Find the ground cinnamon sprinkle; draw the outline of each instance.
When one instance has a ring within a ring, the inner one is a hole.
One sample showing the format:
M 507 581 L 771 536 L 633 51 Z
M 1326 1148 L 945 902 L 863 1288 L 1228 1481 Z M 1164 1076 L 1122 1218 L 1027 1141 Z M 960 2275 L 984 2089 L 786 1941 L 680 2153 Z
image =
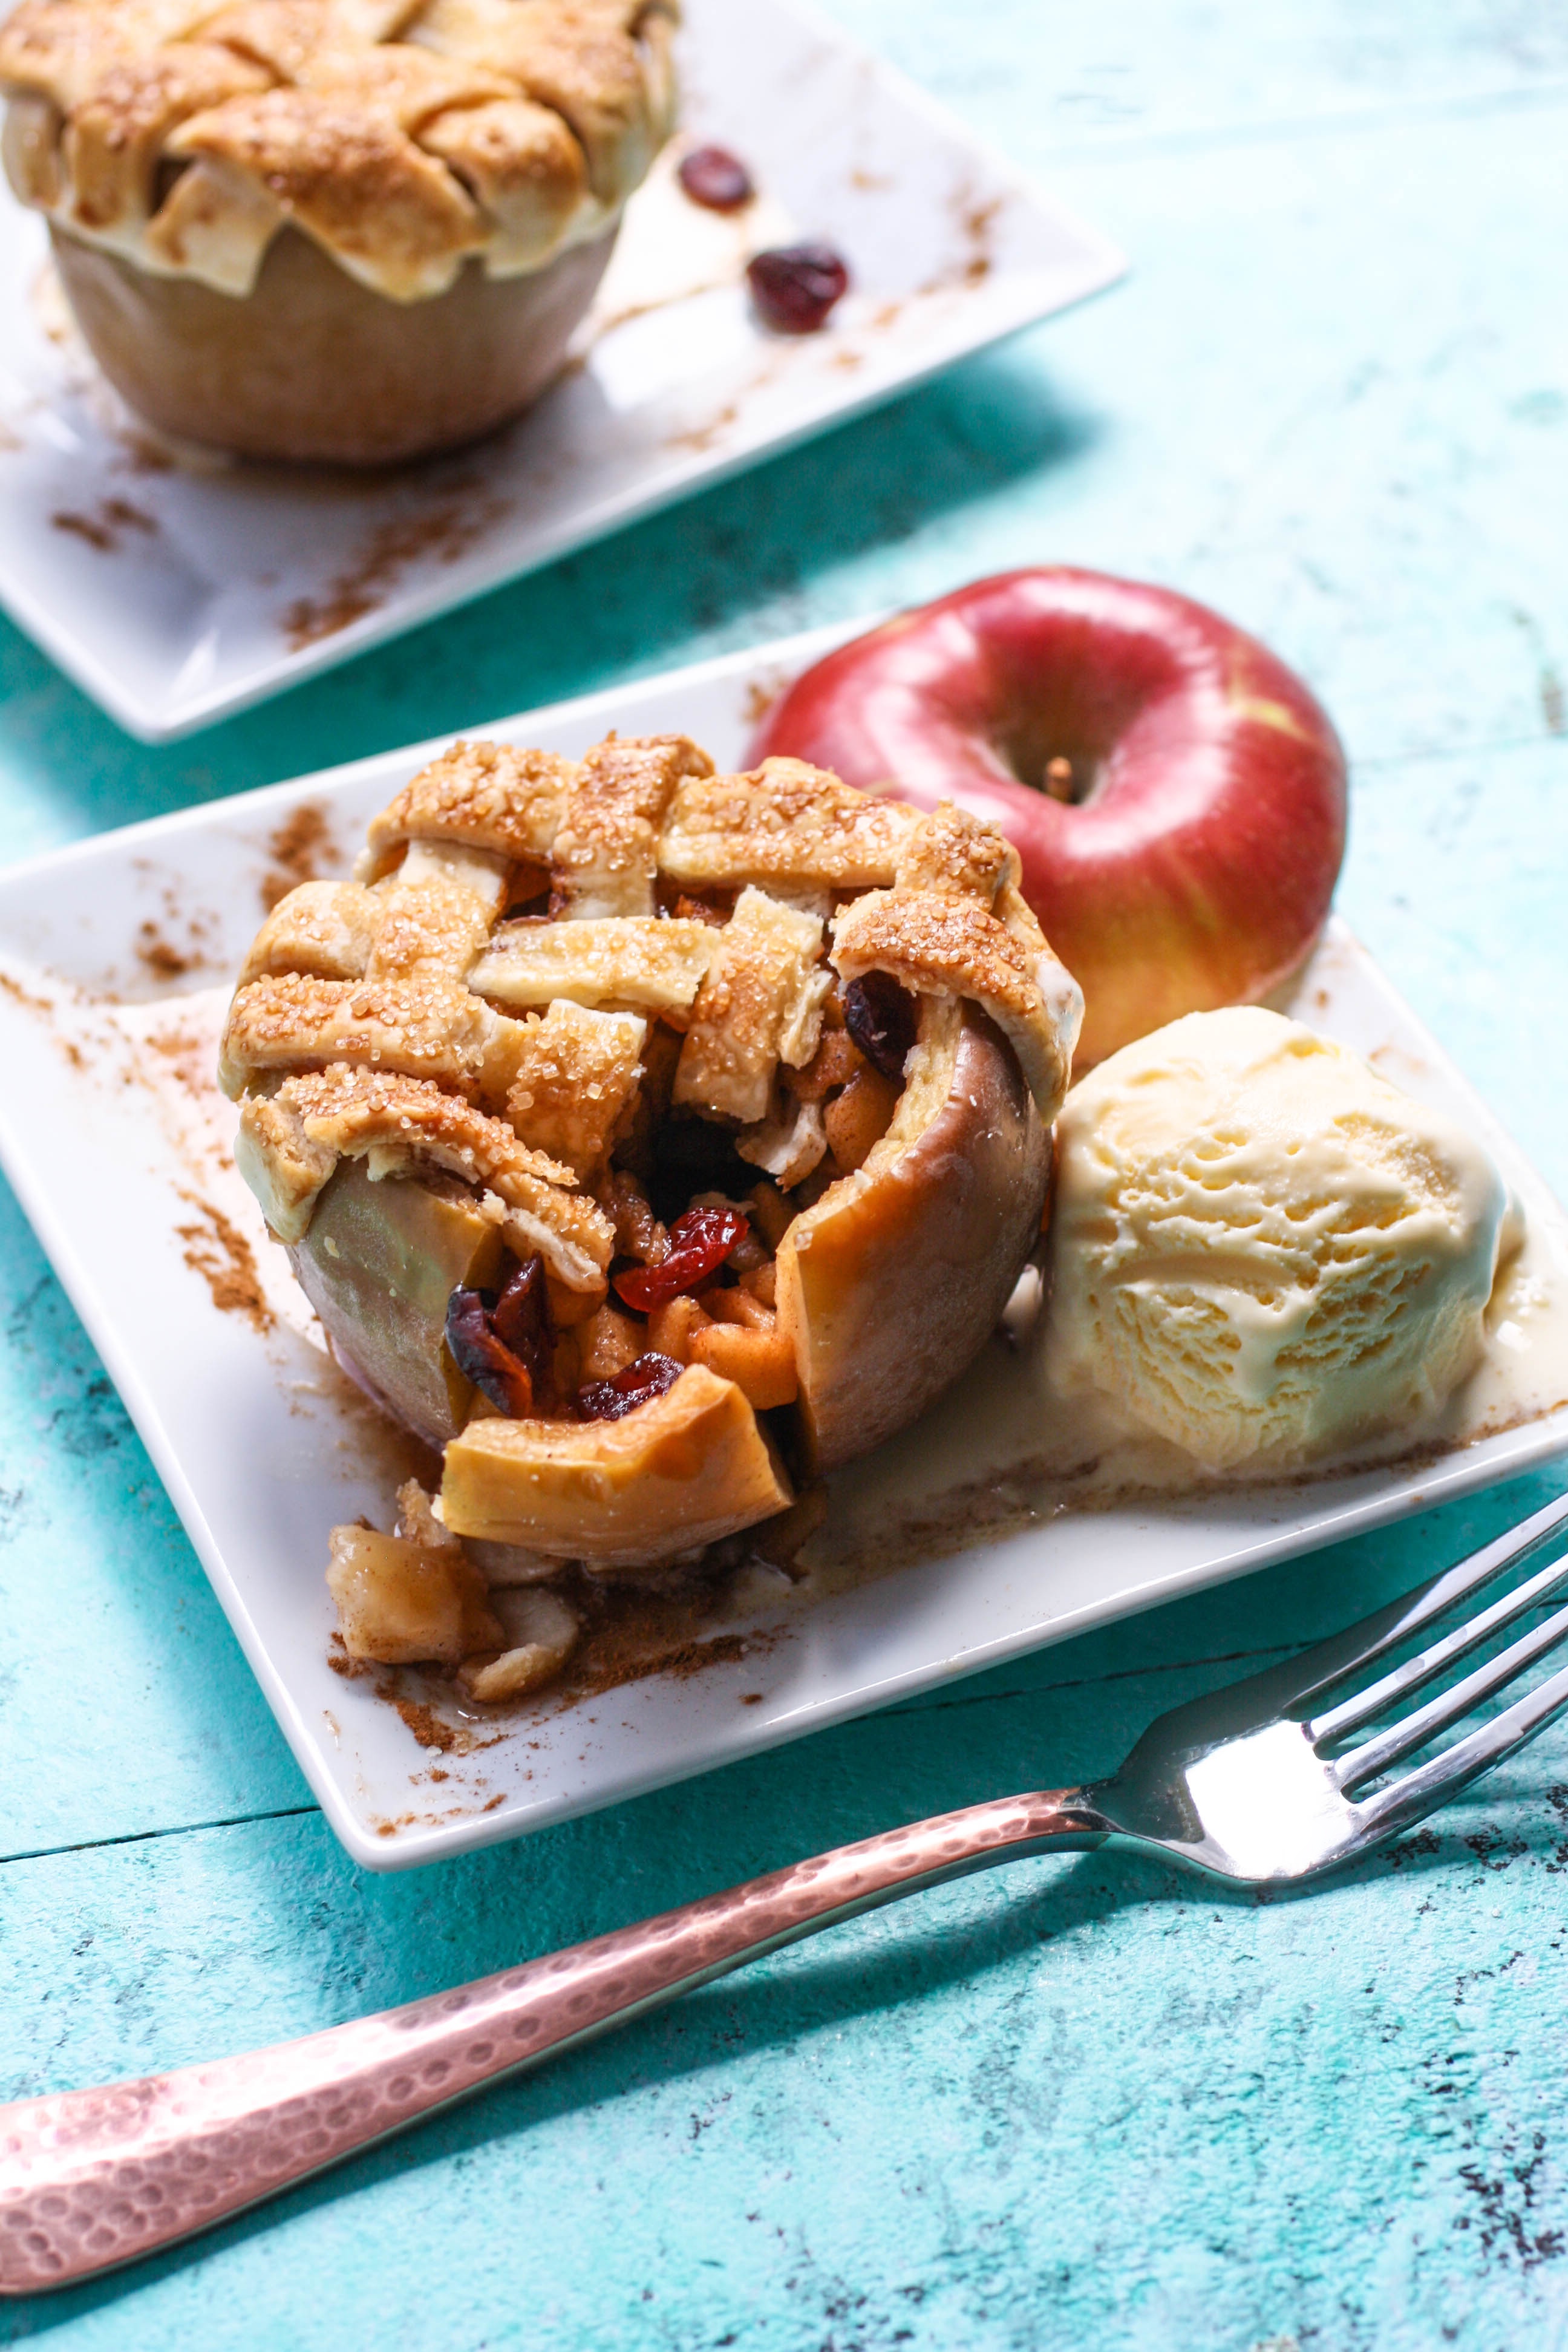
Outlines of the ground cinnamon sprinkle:
M 273 865 L 260 884 L 264 909 L 269 913 L 283 897 L 299 885 L 317 878 L 323 866 L 337 864 L 339 856 L 325 811 L 319 803 L 306 803 L 296 808 L 269 838 L 267 850 Z
M 179 1237 L 185 1242 L 184 1264 L 206 1280 L 214 1304 L 220 1311 L 242 1313 L 259 1334 L 271 1330 L 277 1319 L 262 1288 L 252 1248 L 247 1239 L 221 1210 L 188 1192 L 180 1194 L 207 1221 L 206 1224 L 191 1224 L 175 1227 Z
M 768 717 L 783 697 L 786 681 L 781 678 L 773 678 L 768 680 L 753 679 L 746 686 L 744 700 L 744 717 L 748 727 L 758 728 Z
M 0 989 L 20 1006 L 29 1011 L 52 1018 L 56 1009 L 48 1001 L 28 991 L 10 974 L 0 971 Z
M 148 1033 L 144 1042 L 149 1051 L 168 1064 L 174 1081 L 194 1104 L 204 1106 L 217 1091 L 211 1038 L 184 1028 Z
M 562 1690 L 574 1703 L 655 1675 L 668 1675 L 679 1680 L 689 1680 L 711 1666 L 739 1662 L 752 1654 L 756 1642 L 735 1633 L 698 1640 L 689 1640 L 664 1650 L 644 1650 L 640 1654 L 595 1662 L 590 1654 L 581 1670 L 569 1673 Z
M 461 1755 L 503 1743 L 537 1720 L 540 1708 L 571 1712 L 582 1704 L 630 1685 L 661 1675 L 686 1682 L 710 1670 L 764 1655 L 790 1629 L 781 1624 L 702 1636 L 696 1628 L 713 1613 L 718 1594 L 711 1580 L 696 1576 L 678 1593 L 662 1593 L 568 1571 L 559 1578 L 584 1623 L 584 1637 L 561 1679 L 535 1696 L 486 1708 L 484 1720 L 494 1727 L 487 1738 L 467 1725 L 452 1725 L 427 1701 L 407 1696 L 406 1670 L 369 1666 L 347 1660 L 335 1635 L 328 1662 L 339 1675 L 369 1674 L 378 1697 L 393 1706 L 420 1746 Z M 414 1688 L 428 1688 L 433 1669 L 414 1669 Z
M 160 527 L 154 518 L 122 499 L 110 498 L 101 501 L 95 514 L 64 510 L 56 511 L 50 518 L 54 529 L 79 538 L 102 553 L 118 551 L 125 530 L 132 530 L 147 536 L 158 536 Z
M 154 923 L 150 920 L 142 923 L 138 931 L 135 950 L 138 960 L 158 979 L 170 980 L 184 976 L 199 959 L 184 955 L 163 938 Z
M 446 1722 L 427 1705 L 403 1697 L 394 1697 L 392 1703 L 406 1727 L 422 1747 L 449 1752 L 462 1745 L 460 1733 Z
M 282 615 L 282 626 L 291 651 L 300 651 L 346 628 L 381 606 L 410 567 L 427 557 L 450 565 L 510 510 L 512 501 L 476 491 L 477 485 L 466 485 L 439 507 L 381 523 L 372 533 L 358 556 L 330 584 L 322 598 L 298 598 Z
M 994 265 L 992 248 L 995 223 L 1003 209 L 1003 198 L 997 197 L 984 203 L 975 204 L 964 214 L 963 223 L 971 247 L 964 265 L 964 281 L 970 285 L 979 284 L 989 275 Z

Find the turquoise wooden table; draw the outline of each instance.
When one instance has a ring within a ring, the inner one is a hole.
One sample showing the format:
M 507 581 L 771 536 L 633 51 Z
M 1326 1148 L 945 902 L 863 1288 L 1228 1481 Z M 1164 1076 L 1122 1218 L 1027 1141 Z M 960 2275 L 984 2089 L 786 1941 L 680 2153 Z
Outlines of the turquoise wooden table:
M 1136 273 L 1121 289 L 871 417 L 205 738 L 157 753 L 125 740 L 13 633 L 0 633 L 5 842 L 16 856 L 174 806 L 1045 557 L 1146 575 L 1193 592 L 1265 635 L 1309 676 L 1342 726 L 1355 775 L 1343 909 L 1558 1188 L 1568 1195 L 1568 1099 L 1561 1040 L 1568 884 L 1568 328 L 1563 300 L 1568 18 L 1545 0 L 1133 0 L 1089 10 L 1055 0 L 833 0 L 833 11 L 1126 245 Z M 1099 1856 L 1042 1863 L 947 1889 L 791 1953 L 427 2128 L 192 2248 L 87 2291 L 0 2312 L 0 2339 L 88 2347 L 1089 2347 L 1407 2349 L 1568 2345 L 1567 1724 L 1415 1838 L 1309 1898 L 1263 1903 Z M 1170 1608 L 852 1727 L 511 1847 L 392 1880 L 359 1875 L 326 1834 L 102 1371 L 9 1198 L 1 1205 L 0 1528 L 5 2096 L 169 2065 L 310 2030 L 514 1960 L 927 1810 L 1107 1769 L 1151 1715 L 1368 1607 L 1562 1486 L 1563 1471 Z

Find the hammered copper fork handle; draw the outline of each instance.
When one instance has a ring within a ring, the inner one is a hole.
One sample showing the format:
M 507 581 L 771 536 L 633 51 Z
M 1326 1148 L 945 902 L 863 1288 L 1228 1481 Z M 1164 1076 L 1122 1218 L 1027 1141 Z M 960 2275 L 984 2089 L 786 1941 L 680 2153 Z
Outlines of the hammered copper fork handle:
M 807 1934 L 944 1880 L 1053 1847 L 1097 1847 L 1112 1831 L 1083 1790 L 1016 1797 L 945 1814 L 837 1850 L 514 1969 L 287 2044 L 171 2074 L 0 2106 L 0 2293 L 14 2295 L 62 2286 L 143 2256 L 224 2220 L 475 2090 Z

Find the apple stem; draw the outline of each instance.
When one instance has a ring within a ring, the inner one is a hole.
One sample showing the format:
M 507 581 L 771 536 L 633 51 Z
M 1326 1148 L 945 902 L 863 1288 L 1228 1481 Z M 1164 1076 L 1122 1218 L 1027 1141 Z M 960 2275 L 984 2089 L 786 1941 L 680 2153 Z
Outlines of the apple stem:
M 1047 764 L 1044 776 L 1044 788 L 1048 796 L 1058 802 L 1071 803 L 1074 782 L 1072 762 L 1065 757 L 1058 756 L 1051 759 Z

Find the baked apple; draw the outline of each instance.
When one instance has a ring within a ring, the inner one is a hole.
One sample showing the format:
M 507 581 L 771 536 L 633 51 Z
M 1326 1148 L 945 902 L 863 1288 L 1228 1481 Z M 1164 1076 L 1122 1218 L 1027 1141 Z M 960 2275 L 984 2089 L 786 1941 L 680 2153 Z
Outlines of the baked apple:
M 1056 566 L 984 579 L 834 651 L 795 683 L 769 715 L 753 753 L 816 760 L 864 790 L 890 789 L 922 808 L 950 799 L 999 826 L 1021 855 L 1023 892 L 1087 999 L 1079 1060 L 1085 1066 L 1186 1013 L 1261 999 L 1286 980 L 1310 950 L 1327 913 L 1345 846 L 1346 782 L 1343 755 L 1331 724 L 1309 690 L 1266 647 L 1205 607 L 1162 588 Z
M 450 1537 L 607 1572 L 662 1564 L 792 1509 L 798 1481 L 867 1451 L 915 1416 L 965 1369 L 994 1327 L 1041 1224 L 1054 1118 L 1067 1087 L 1081 1001 L 1017 889 L 1018 859 L 995 827 L 948 805 L 924 814 L 789 759 L 725 776 L 687 739 L 605 741 L 577 761 L 495 744 L 458 745 L 420 773 L 374 824 L 353 881 L 304 883 L 278 904 L 255 941 L 226 1020 L 220 1076 L 242 1106 L 237 1157 L 342 1362 L 386 1411 L 445 1454 L 440 1518 L 423 1522 L 383 1643 L 406 1642 L 410 1590 L 461 1624 L 461 1591 L 432 1550 Z M 386 1564 L 352 1546 L 359 1616 Z
M 554 378 L 605 267 L 626 199 L 643 177 L 674 120 L 669 47 L 678 0 L 416 1 L 413 9 L 330 0 L 240 0 L 219 9 L 173 0 L 23 0 L 0 27 L 0 94 L 6 101 L 5 163 L 15 193 L 47 216 L 64 290 L 100 366 L 130 405 L 164 433 L 258 457 L 380 465 L 463 443 L 518 414 Z

